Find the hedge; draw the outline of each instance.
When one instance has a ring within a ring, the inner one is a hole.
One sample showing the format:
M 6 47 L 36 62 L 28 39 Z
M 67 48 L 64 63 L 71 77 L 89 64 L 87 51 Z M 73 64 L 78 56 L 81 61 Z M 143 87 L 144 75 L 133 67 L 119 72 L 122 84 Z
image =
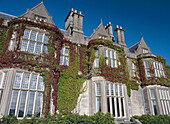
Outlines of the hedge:
M 16 120 L 18 119 L 14 116 L 8 116 L 1 118 L 0 123 L 5 124 L 74 124 L 72 123 L 77 124 L 114 124 L 114 117 L 112 117 L 110 113 L 104 114 L 99 112 L 97 113 L 92 116 L 83 115 L 73 114 L 65 114 L 67 115 L 58 114 L 54 116 L 53 114 L 52 117 L 49 113 L 47 116 L 47 118 L 42 118 L 33 116 L 31 119 L 27 119 L 25 116 L 25 118 L 21 120 Z

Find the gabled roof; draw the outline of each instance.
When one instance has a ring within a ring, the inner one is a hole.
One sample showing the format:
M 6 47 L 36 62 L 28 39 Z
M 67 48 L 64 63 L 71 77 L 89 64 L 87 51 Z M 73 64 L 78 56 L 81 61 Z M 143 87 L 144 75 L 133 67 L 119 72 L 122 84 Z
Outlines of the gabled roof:
M 145 41 L 143 37 L 143 35 L 141 35 L 141 40 L 137 43 L 129 48 L 129 50 L 131 53 L 135 53 L 135 50 L 136 52 L 138 48 L 142 46 L 143 47 L 149 50 L 149 48 Z
M 140 42 L 137 43 L 129 48 L 129 51 L 133 53 L 136 51 Z
M 100 24 L 96 29 L 95 31 L 94 29 L 94 31 L 90 37 L 91 39 L 96 33 L 99 34 L 100 34 L 104 36 L 108 36 L 109 38 L 109 36 L 105 29 L 103 25 L 102 21 L 102 19 Z
M 49 18 L 51 20 L 49 20 L 53 25 L 54 23 L 52 20 L 52 16 L 50 15 L 49 14 L 46 8 L 43 3 L 43 1 L 31 9 L 27 9 L 27 12 L 20 16 L 21 17 L 28 17 L 33 19 L 33 17 L 30 17 L 32 16 L 28 14 L 31 12 L 37 15 Z
M 5 20 L 10 20 L 14 18 L 16 18 L 16 16 L 11 15 L 1 12 L 0 13 L 0 18 L 7 19 Z

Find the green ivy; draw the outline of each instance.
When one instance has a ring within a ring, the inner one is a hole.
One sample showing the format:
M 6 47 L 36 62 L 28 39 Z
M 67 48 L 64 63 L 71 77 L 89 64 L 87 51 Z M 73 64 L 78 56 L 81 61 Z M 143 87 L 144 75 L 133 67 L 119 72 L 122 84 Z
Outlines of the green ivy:
M 61 72 L 59 80 L 58 92 L 58 96 L 57 103 L 58 101 L 57 108 L 60 113 L 71 113 L 72 110 L 76 107 L 78 98 L 80 94 L 84 92 L 86 89 L 87 88 L 83 87 L 83 83 L 87 80 L 82 75 L 78 75 L 79 69 L 79 56 L 77 55 L 76 54 L 74 62 L 70 63 L 70 64 L 67 69 L 62 72 Z

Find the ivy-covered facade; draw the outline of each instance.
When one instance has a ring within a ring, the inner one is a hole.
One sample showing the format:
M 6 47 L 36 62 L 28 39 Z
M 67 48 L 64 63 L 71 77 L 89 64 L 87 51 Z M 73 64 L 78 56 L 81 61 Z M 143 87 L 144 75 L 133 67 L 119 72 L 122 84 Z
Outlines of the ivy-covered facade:
M 113 34 L 113 25 L 110 23 L 104 27 L 102 21 L 98 27 L 94 31 L 90 37 L 85 37 L 83 30 L 83 20 L 84 16 L 80 11 L 78 14 L 77 10 L 71 9 L 65 21 L 65 29 L 59 29 L 52 20 L 52 16 L 49 15 L 42 1 L 41 3 L 31 9 L 19 17 L 15 17 L 4 13 L 0 13 L 0 117 L 13 114 L 18 118 L 24 118 L 26 115 L 29 119 L 33 115 L 46 117 L 49 112 L 52 114 L 61 113 L 73 113 L 92 115 L 97 112 L 110 113 L 115 117 L 117 121 L 125 120 L 129 120 L 131 116 L 137 115 L 148 114 L 156 115 L 163 114 L 170 115 L 170 97 L 169 66 L 166 65 L 166 60 L 160 56 L 152 54 L 142 35 L 141 41 L 129 48 L 127 48 L 125 40 L 124 31 L 121 26 L 117 26 L 114 31 L 116 32 L 116 38 Z

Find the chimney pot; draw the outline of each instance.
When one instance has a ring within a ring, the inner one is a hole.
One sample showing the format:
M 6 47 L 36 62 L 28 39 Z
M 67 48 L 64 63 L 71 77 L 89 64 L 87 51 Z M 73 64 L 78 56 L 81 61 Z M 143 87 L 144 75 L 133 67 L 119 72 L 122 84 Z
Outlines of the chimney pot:
M 76 13 L 77 13 L 77 10 L 73 11 Z
M 111 22 L 108 23 L 111 24 Z
M 118 28 L 119 28 L 119 25 L 115 26 Z
M 81 10 L 79 13 L 80 14 L 82 14 Z
M 122 29 L 122 26 L 120 26 L 120 29 Z
M 71 10 L 72 11 L 74 11 L 73 7 Z

